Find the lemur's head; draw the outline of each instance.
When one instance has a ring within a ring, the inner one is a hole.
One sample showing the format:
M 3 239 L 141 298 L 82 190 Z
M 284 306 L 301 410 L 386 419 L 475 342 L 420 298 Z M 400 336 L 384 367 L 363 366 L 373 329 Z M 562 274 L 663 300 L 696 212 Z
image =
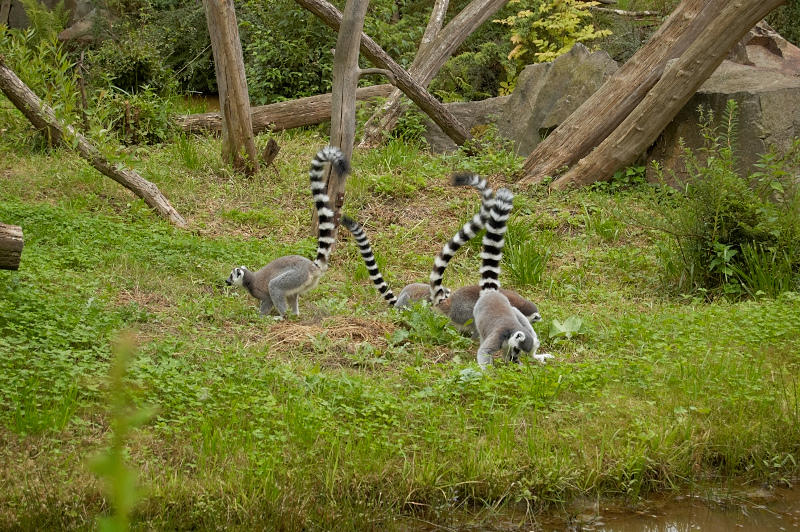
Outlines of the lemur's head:
M 242 266 L 237 268 L 234 268 L 230 275 L 226 280 L 225 283 L 230 286 L 236 286 L 240 287 L 243 285 L 245 273 L 248 271 L 246 267 Z

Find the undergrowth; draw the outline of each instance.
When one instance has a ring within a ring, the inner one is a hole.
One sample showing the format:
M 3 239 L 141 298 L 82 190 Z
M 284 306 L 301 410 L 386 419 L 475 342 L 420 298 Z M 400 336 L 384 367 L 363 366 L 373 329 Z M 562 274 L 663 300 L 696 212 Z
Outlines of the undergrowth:
M 537 513 L 580 497 L 637 500 L 654 493 L 688 490 L 711 477 L 727 487 L 743 482 L 785 486 L 796 475 L 800 298 L 792 291 L 745 301 L 672 295 L 659 283 L 661 249 L 671 242 L 667 236 L 620 223 L 609 208 L 617 200 L 636 210 L 649 210 L 648 189 L 636 169 L 601 188 L 561 192 L 517 188 L 501 282 L 537 303 L 544 319 L 534 325 L 545 351 L 555 355 L 545 366 L 527 359 L 522 367 L 499 363 L 485 372 L 476 366 L 476 342 L 461 336 L 425 304 L 403 312 L 387 307 L 366 276 L 353 239 L 341 233 L 321 284 L 300 300 L 301 315 L 280 322 L 260 317 L 254 299 L 223 284 L 233 266 L 260 267 L 279 255 L 313 255 L 307 173 L 311 155 L 328 140 L 314 131 L 273 134 L 282 149 L 274 165 L 245 182 L 218 163 L 220 139 L 193 137 L 137 151 L 136 168 L 159 186 L 189 222 L 190 230 L 172 228 L 127 191 L 95 172 L 69 152 L 21 141 L 24 134 L 16 129 L 0 138 L 0 221 L 24 227 L 25 243 L 20 270 L 0 273 L 0 528 L 18 530 L 94 530 L 100 516 L 118 516 L 117 524 L 133 529 L 410 530 L 422 520 L 444 526 L 458 519 L 489 523 L 498 513 L 522 509 L 524 525 L 533 527 Z M 513 186 L 519 159 L 497 147 L 477 160 L 460 153 L 442 158 L 398 139 L 379 149 L 355 153 L 344 208 L 365 225 L 384 273 L 394 289 L 427 279 L 433 256 L 480 204 L 475 191 L 449 187 L 449 173 L 479 165 L 494 187 Z M 445 284 L 452 287 L 478 282 L 480 260 L 477 243 L 463 247 L 447 269 Z M 114 361 L 120 337 L 134 342 L 124 373 Z M 100 453 L 108 459 L 98 470 L 85 459 Z M 676 205 L 678 193 L 663 199 Z

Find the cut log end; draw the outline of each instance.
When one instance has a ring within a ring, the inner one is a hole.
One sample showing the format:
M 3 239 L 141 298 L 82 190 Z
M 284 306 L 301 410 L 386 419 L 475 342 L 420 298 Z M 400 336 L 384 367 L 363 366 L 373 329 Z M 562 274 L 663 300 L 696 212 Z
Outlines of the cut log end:
M 24 243 L 22 227 L 0 223 L 0 269 L 11 270 L 18 270 Z

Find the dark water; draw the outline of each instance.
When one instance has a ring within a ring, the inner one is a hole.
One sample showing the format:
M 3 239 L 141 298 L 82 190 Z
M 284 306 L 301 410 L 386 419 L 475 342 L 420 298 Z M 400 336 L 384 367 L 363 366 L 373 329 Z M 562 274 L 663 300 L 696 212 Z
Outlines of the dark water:
M 782 493 L 759 491 L 742 498 L 737 498 L 721 501 L 715 501 L 697 497 L 685 497 L 659 504 L 653 504 L 628 515 L 605 514 L 601 511 L 597 518 L 587 523 L 583 530 L 602 532 L 681 532 L 699 531 L 716 532 L 731 531 L 754 532 L 790 530 L 800 530 L 800 497 L 798 492 L 786 492 Z
M 789 530 L 800 530 L 800 490 L 757 489 L 736 494 L 707 492 L 701 495 L 677 497 L 650 501 L 629 507 L 594 504 L 586 504 L 573 515 L 553 516 L 539 526 L 530 529 L 545 532 L 690 532 L 763 532 Z
M 484 515 L 477 519 L 455 520 L 445 524 L 413 519 L 407 530 L 418 532 L 446 531 L 459 532 L 710 532 L 745 532 L 800 531 L 800 490 L 780 489 L 756 489 L 735 494 L 707 492 L 700 495 L 672 497 L 649 501 L 630 506 L 600 503 L 589 501 L 576 502 L 563 511 L 556 511 L 530 518 L 523 511 L 516 515 L 507 514 L 490 517 Z

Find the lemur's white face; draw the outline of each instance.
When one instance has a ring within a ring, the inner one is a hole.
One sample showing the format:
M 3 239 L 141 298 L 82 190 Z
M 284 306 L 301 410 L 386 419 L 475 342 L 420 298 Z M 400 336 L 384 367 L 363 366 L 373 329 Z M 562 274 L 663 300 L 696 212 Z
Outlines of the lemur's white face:
M 227 285 L 232 286 L 236 286 L 240 287 L 243 285 L 244 273 L 247 269 L 243 267 L 239 267 L 234 269 L 231 273 L 228 279 L 225 281 Z
M 511 347 L 516 348 L 520 347 L 522 343 L 526 340 L 526 335 L 520 331 L 516 331 L 511 337 L 508 341 L 508 345 Z

